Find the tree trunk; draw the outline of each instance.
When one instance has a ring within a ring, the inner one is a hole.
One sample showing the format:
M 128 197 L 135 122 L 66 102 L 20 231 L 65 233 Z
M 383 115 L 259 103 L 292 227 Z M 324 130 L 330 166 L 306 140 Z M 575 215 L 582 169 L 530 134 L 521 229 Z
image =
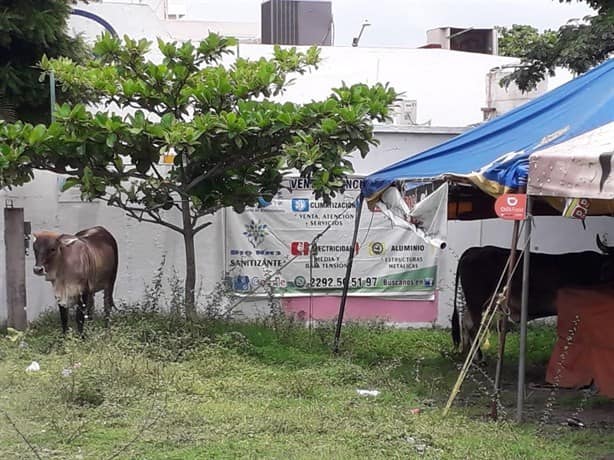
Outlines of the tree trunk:
M 187 319 L 194 319 L 196 315 L 195 292 L 196 278 L 195 257 L 194 228 L 192 224 L 190 213 L 190 205 L 189 200 L 183 200 L 182 205 L 183 227 L 183 233 L 186 259 L 185 288 L 184 298 L 185 304 L 185 311 Z

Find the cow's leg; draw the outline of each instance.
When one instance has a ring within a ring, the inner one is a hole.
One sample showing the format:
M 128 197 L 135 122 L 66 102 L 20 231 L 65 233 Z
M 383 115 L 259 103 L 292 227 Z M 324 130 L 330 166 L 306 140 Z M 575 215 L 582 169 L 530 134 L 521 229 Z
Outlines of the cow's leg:
M 87 299 L 89 295 L 89 292 L 83 292 L 79 297 L 77 302 L 76 311 L 76 317 L 77 329 L 80 336 L 83 337 L 84 333 L 84 327 L 85 315 L 87 307 Z
M 477 336 L 481 321 L 481 312 L 475 313 L 474 309 L 467 308 L 466 314 L 463 315 L 463 349 L 464 353 L 469 353 L 472 344 Z M 485 361 L 483 354 L 480 347 L 478 347 L 474 359 L 479 364 L 483 364 Z
M 478 334 L 479 328 L 481 324 L 482 319 L 482 315 L 481 313 L 478 319 L 474 318 L 474 326 L 471 332 L 472 341 L 476 339 Z M 482 351 L 480 346 L 478 346 L 475 356 L 476 363 L 479 365 L 483 365 L 486 364 L 485 356 Z
M 91 293 L 87 296 L 86 303 L 86 307 L 87 317 L 91 322 L 94 318 L 94 295 L 95 294 Z
M 110 284 L 104 288 L 104 309 L 105 323 L 106 327 L 109 327 L 110 321 L 111 310 L 115 307 L 113 299 L 113 284 Z
M 68 330 L 68 308 L 62 304 L 58 304 L 60 315 L 62 330 L 63 334 L 66 334 Z
M 474 330 L 473 321 L 471 311 L 466 307 L 461 319 L 461 349 L 463 353 L 469 353 L 473 338 L 472 334 Z

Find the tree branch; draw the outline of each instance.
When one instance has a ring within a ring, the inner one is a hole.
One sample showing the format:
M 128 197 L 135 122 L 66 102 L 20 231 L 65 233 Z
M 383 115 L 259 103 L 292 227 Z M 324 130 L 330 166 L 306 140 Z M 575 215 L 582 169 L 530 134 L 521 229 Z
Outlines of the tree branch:
M 196 222 L 203 216 L 215 213 L 216 211 L 220 209 L 220 207 L 210 207 L 205 209 L 195 210 L 192 216 L 192 226 L 195 226 Z
M 151 167 L 152 169 L 160 181 L 165 182 L 165 180 L 163 176 L 160 173 L 156 167 L 157 166 L 153 163 L 152 162 Z
M 134 218 L 140 222 L 145 222 L 157 224 L 164 226 L 179 233 L 183 234 L 184 230 L 180 227 L 164 220 L 152 210 L 148 210 L 143 208 L 133 207 L 129 206 L 125 203 L 119 200 L 113 200 L 103 197 L 98 198 L 106 202 L 110 205 L 126 211 L 127 215 Z M 151 218 L 143 217 L 146 212 Z
M 189 190 L 200 184 L 202 182 L 212 177 L 215 177 L 220 170 L 230 168 L 241 166 L 245 164 L 251 163 L 255 162 L 253 158 L 245 157 L 241 157 L 230 163 L 220 162 L 216 166 L 206 173 L 195 178 L 186 186 L 186 190 Z M 262 161 L 266 160 L 271 159 L 279 155 L 279 151 L 274 150 L 266 155 L 264 155 L 258 158 L 258 161 Z
M 163 182 L 166 187 L 180 195 L 183 198 L 190 196 L 184 192 L 180 187 L 176 186 L 164 178 L 158 170 L 155 164 L 152 163 L 151 167 L 154 172 L 160 181 Z M 142 179 L 146 180 L 150 177 L 142 173 Z
M 136 432 L 132 439 L 124 445 L 118 450 L 110 456 L 107 460 L 112 460 L 118 457 L 136 442 L 137 442 L 144 432 L 148 430 L 154 426 L 162 417 L 166 413 L 166 409 L 168 404 L 168 393 L 165 391 L 164 404 L 162 408 L 158 407 L 158 413 L 154 416 L 148 422 L 143 424 Z M 152 407 L 149 414 L 153 415 L 154 411 L 155 403 L 155 398 L 152 398 Z
M 65 169 L 50 166 L 42 165 L 37 165 L 32 167 L 35 169 L 41 171 L 49 171 L 62 175 L 75 175 L 79 173 L 81 171 L 77 170 L 73 170 L 69 171 Z
M 181 96 L 181 91 L 185 86 L 188 80 L 192 75 L 190 72 L 186 72 L 186 74 L 182 80 L 178 84 L 173 93 L 173 98 L 175 107 L 174 108 L 175 117 L 178 119 L 184 119 L 180 115 L 183 108 L 185 104 L 180 107 L 179 100 L 180 94 Z
M 163 220 L 151 213 L 147 213 L 152 217 L 151 219 L 147 218 L 142 215 L 146 211 L 141 209 L 141 215 L 138 215 L 135 210 L 131 209 L 124 208 L 120 206 L 118 207 L 127 211 L 127 215 L 134 218 L 140 222 L 145 222 L 157 224 L 164 226 L 170 229 L 182 234 L 184 233 L 183 229 L 175 225 Z
M 211 225 L 211 222 L 206 222 L 194 228 L 194 234 L 196 234 L 205 228 Z
M 9 415 L 4 409 L 0 409 L 5 417 L 14 429 L 20 436 L 24 441 L 36 457 L 37 459 L 42 460 L 41 456 L 39 454 L 33 445 L 19 429 L 15 423 Z

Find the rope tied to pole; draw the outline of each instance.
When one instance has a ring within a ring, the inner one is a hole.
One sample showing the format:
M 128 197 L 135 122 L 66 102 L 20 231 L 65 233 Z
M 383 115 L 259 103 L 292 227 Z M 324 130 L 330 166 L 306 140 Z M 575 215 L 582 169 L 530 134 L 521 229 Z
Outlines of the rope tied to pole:
M 509 256 L 499 278 L 495 292 L 491 298 L 488 306 L 482 315 L 480 325 L 469 352 L 461 369 L 460 373 L 444 408 L 443 415 L 447 415 L 455 398 L 458 394 L 463 383 L 466 378 L 469 369 L 479 349 L 487 335 L 490 327 L 500 305 L 500 301 L 505 304 L 508 296 L 502 296 L 498 294 L 500 289 L 507 294 L 507 286 L 501 287 L 504 279 L 507 275 L 507 270 L 510 264 L 510 258 Z M 528 246 L 528 239 L 521 251 L 521 257 L 518 257 L 512 270 L 512 276 L 517 270 L 520 261 L 523 257 Z

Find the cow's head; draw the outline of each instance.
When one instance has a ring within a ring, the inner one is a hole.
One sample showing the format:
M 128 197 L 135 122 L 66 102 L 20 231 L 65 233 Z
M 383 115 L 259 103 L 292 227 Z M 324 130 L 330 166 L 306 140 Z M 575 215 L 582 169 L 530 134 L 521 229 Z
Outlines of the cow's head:
M 35 265 L 33 269 L 34 274 L 39 276 L 48 275 L 55 270 L 58 258 L 61 254 L 62 250 L 77 241 L 77 238 L 71 236 L 58 234 L 53 232 L 42 231 L 33 233 L 34 239 L 33 247 L 35 256 Z
M 610 282 L 614 281 L 614 247 L 608 246 L 601 241 L 599 234 L 596 234 L 596 243 L 598 247 L 601 252 L 608 256 L 602 264 L 601 267 L 601 281 L 605 281 Z

